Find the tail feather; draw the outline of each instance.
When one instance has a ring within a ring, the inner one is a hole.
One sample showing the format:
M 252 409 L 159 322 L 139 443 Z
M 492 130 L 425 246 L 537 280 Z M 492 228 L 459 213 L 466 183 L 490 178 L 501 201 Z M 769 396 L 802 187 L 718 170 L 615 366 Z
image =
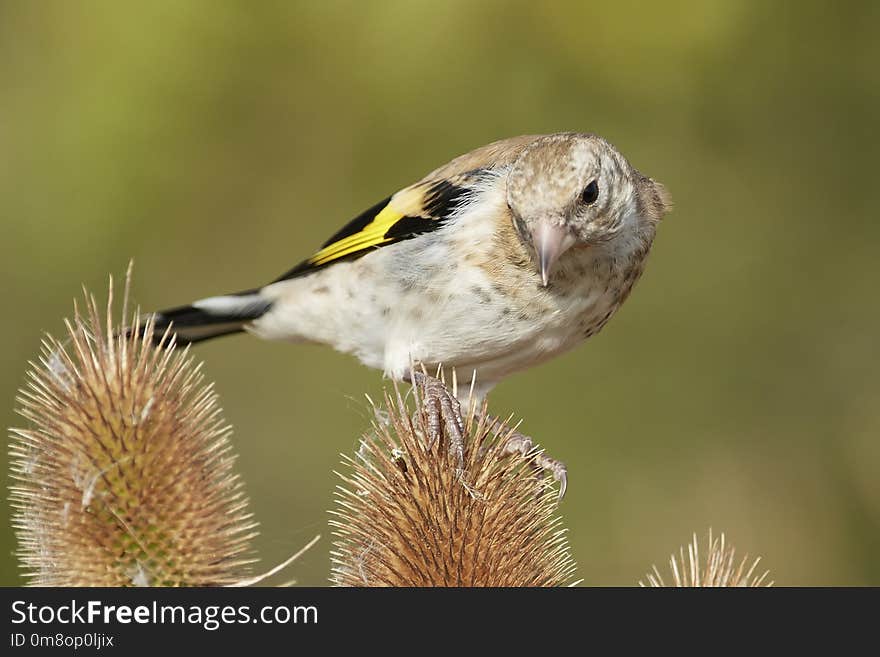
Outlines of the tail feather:
M 236 294 L 207 298 L 195 302 L 191 305 L 176 307 L 153 314 L 154 325 L 153 330 L 154 340 L 159 341 L 170 327 L 170 333 L 176 336 L 177 344 L 189 344 L 243 331 L 246 324 L 260 317 L 271 308 L 272 302 L 262 297 L 256 289 Z

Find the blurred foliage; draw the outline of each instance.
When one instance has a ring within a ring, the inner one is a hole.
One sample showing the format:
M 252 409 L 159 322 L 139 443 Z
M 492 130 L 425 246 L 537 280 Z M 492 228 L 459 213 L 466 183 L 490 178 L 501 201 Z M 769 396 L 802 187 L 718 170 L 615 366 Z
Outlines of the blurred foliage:
M 760 553 L 779 584 L 880 584 L 880 429 L 878 216 L 873 184 L 880 111 L 880 3 L 696 1 L 663 3 L 507 2 L 170 2 L 133 3 L 5 0 L 0 5 L 0 269 L 7 306 L 0 344 L 0 415 L 5 426 L 23 424 L 12 412 L 13 398 L 45 329 L 58 334 L 82 283 L 97 290 L 135 258 L 135 298 L 146 310 L 259 284 L 287 270 L 351 216 L 449 158 L 491 140 L 520 133 L 589 129 L 609 138 L 643 171 L 668 185 L 677 206 L 662 227 L 645 278 L 608 329 L 579 350 L 503 383 L 492 396 L 493 412 L 525 417 L 524 429 L 569 465 L 570 489 L 563 506 L 580 575 L 589 584 L 635 584 L 641 574 L 695 532 L 724 529 L 742 552 Z M 258 546 L 265 561 L 278 562 L 326 527 L 339 452 L 352 452 L 371 415 L 362 393 L 378 394 L 381 376 L 326 348 L 271 344 L 236 336 L 197 348 L 219 390 L 262 534 Z M 299 561 L 299 583 L 324 584 L 329 574 L 329 538 Z M 3 521 L 0 583 L 18 583 L 10 529 Z

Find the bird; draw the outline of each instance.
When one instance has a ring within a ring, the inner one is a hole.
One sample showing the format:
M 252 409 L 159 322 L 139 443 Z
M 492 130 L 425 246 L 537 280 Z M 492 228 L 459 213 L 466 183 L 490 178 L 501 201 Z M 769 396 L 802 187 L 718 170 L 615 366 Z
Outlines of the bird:
M 245 331 L 262 339 L 324 344 L 351 355 L 395 381 L 412 382 L 434 367 L 450 368 L 473 380 L 468 395 L 481 400 L 500 380 L 570 350 L 600 331 L 623 303 L 642 274 L 659 223 L 672 206 L 665 186 L 637 171 L 612 143 L 593 133 L 567 132 L 518 136 L 491 143 L 457 157 L 357 215 L 304 260 L 268 284 L 237 293 L 212 296 L 151 315 L 153 338 L 173 334 L 180 345 Z M 453 436 L 462 429 L 459 401 L 423 379 L 423 391 L 437 411 L 431 420 L 439 433 L 443 424 Z

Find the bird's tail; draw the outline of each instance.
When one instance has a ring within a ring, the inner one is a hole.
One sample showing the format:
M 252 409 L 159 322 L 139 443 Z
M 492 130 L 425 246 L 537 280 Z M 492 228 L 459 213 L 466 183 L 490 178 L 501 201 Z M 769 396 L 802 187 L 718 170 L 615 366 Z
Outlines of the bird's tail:
M 166 332 L 176 335 L 177 344 L 190 344 L 243 331 L 247 323 L 260 317 L 271 308 L 272 302 L 266 299 L 256 289 L 234 294 L 205 298 L 186 306 L 176 307 L 153 314 L 153 339 L 159 341 Z

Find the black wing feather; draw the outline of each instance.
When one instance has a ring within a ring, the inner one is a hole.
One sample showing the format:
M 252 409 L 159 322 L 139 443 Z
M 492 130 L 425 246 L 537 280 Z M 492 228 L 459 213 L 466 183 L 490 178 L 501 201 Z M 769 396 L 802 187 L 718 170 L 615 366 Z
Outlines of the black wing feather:
M 479 169 L 463 173 L 452 181 L 445 179 L 424 182 L 419 184 L 425 190 L 420 208 L 394 222 L 384 234 L 384 241 L 380 244 L 369 245 L 360 250 L 322 264 L 317 264 L 310 259 L 305 260 L 273 282 L 278 282 L 306 275 L 341 261 L 356 259 L 373 250 L 441 228 L 452 214 L 466 201 L 473 190 L 469 184 L 483 176 L 487 169 Z M 362 231 L 387 207 L 393 197 L 388 197 L 357 216 L 349 222 L 322 245 L 322 249 Z

